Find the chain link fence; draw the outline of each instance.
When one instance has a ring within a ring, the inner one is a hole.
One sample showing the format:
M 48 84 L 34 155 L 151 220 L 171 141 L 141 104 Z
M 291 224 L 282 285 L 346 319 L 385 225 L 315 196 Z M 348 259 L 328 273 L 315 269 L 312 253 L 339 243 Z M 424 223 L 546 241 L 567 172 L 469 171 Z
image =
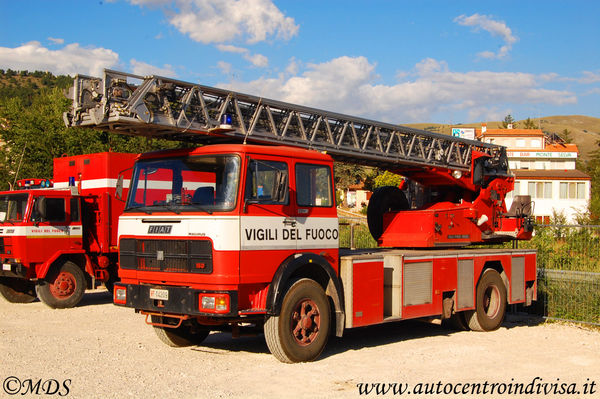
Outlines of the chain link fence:
M 572 321 L 600 326 L 600 226 L 594 225 L 587 226 L 577 225 L 538 225 L 535 229 L 535 236 L 530 242 L 519 242 L 519 248 L 534 248 L 538 250 L 538 305 L 532 309 L 549 319 Z
M 520 248 L 530 248 L 537 249 L 538 281 L 538 301 L 531 307 L 523 309 L 529 312 L 552 319 L 586 323 L 600 326 L 600 226 L 594 225 L 587 226 L 577 225 L 536 225 L 534 238 L 529 241 L 520 241 L 515 244 Z M 340 218 L 340 247 L 345 248 L 375 248 L 377 244 L 370 235 L 365 218 Z M 505 248 L 512 248 L 514 243 L 505 243 Z

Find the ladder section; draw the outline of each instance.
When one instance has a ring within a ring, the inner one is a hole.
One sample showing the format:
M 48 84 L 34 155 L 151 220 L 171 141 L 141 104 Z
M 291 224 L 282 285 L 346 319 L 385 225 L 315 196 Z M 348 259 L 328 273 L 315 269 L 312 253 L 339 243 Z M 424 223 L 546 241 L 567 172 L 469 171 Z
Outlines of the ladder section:
M 149 136 L 204 144 L 228 141 L 286 145 L 325 151 L 336 160 L 390 169 L 398 169 L 430 166 L 467 171 L 471 169 L 473 151 L 483 152 L 498 160 L 506 156 L 503 147 L 370 120 L 287 103 L 216 88 L 189 83 L 157 76 L 144 77 L 105 69 L 103 78 L 76 75 L 71 94 L 73 102 L 72 110 L 63 116 L 67 126 L 96 128 L 124 134 Z M 496 170 L 496 174 L 506 174 L 508 170 Z

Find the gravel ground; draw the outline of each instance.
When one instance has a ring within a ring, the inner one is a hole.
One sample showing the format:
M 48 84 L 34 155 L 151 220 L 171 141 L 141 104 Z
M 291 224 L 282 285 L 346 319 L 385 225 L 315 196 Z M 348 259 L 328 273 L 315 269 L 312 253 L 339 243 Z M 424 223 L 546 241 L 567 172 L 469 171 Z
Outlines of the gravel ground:
M 17 397 L 48 397 L 27 392 L 27 385 L 41 380 L 40 391 L 44 387 L 70 398 L 247 398 L 280 397 L 309 398 L 361 397 L 358 385 L 362 383 L 409 384 L 410 397 L 578 397 L 587 398 L 600 397 L 600 332 L 562 324 L 545 324 L 536 319 L 510 317 L 498 331 L 487 333 L 449 331 L 436 324 L 416 321 L 393 323 L 346 331 L 344 338 L 332 338 L 319 361 L 302 364 L 282 364 L 270 355 L 262 335 L 232 339 L 229 333 L 212 333 L 202 346 L 178 349 L 162 344 L 141 316 L 128 309 L 112 305 L 110 295 L 103 289 L 87 292 L 77 309 L 53 310 L 38 302 L 21 305 L 8 303 L 0 298 L 0 367 L 0 398 L 9 391 Z M 532 382 L 533 395 L 511 393 L 519 382 L 525 388 Z M 492 383 L 504 384 L 505 395 L 490 392 Z M 437 394 L 425 394 L 426 382 L 437 387 Z M 489 394 L 468 391 L 475 388 L 464 384 L 477 384 Z M 551 391 L 546 395 L 540 382 L 553 384 L 545 387 Z M 569 391 L 579 391 L 578 395 L 568 395 Z M 444 396 L 444 388 L 452 392 Z M 18 388 L 19 381 L 26 386 Z M 391 391 L 385 397 L 394 396 Z

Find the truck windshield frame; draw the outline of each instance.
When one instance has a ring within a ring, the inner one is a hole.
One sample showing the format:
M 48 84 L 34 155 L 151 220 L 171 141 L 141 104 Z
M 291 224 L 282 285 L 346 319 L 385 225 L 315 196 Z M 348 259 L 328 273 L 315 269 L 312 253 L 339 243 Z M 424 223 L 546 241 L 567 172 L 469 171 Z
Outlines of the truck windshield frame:
M 23 222 L 25 219 L 30 193 L 12 193 L 10 194 L 4 194 L 0 196 L 0 223 L 7 223 Z
M 134 167 L 125 208 L 125 212 L 131 212 L 142 211 L 148 213 L 170 211 L 178 214 L 182 212 L 227 212 L 236 208 L 239 189 L 241 162 L 240 156 L 235 154 L 210 154 L 168 158 L 139 160 Z

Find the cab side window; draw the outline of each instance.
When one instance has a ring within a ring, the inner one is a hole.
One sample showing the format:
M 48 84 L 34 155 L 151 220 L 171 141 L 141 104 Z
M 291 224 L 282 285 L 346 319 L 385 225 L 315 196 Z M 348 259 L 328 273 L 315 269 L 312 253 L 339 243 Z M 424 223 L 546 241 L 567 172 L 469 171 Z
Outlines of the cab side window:
M 46 213 L 46 220 L 50 222 L 64 222 L 66 219 L 65 206 L 65 202 L 64 198 L 46 198 L 46 205 L 47 209 Z
M 71 222 L 76 222 L 80 221 L 79 203 L 79 199 L 78 197 L 74 197 L 70 199 L 70 212 Z
M 37 205 L 37 201 L 42 201 L 42 198 L 37 198 L 32 213 L 32 221 L 43 222 L 66 222 L 65 202 L 65 198 L 44 198 L 43 201 L 45 201 L 45 214 L 43 218 L 42 214 L 38 211 Z
M 331 171 L 329 167 L 325 165 L 302 164 L 300 163 L 296 165 L 296 179 L 297 201 L 298 206 L 305 207 L 331 207 L 333 204 L 333 199 L 331 179 Z
M 287 183 L 288 169 L 286 162 L 255 160 L 250 160 L 248 168 L 245 186 L 245 200 L 250 200 L 254 203 L 267 204 L 288 204 L 289 198 L 289 190 L 285 190 L 285 195 L 281 196 L 277 195 L 278 179 L 282 179 Z

